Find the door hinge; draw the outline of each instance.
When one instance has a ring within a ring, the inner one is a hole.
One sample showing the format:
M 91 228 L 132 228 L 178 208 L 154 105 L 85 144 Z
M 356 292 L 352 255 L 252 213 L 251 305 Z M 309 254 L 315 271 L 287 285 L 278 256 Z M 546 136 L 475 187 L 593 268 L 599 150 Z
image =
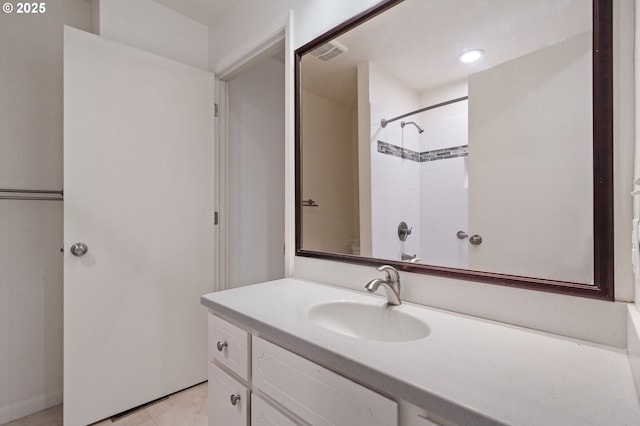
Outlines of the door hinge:
M 219 117 L 219 107 L 218 103 L 214 103 L 214 117 Z
M 216 212 L 218 211 L 214 212 L 214 225 L 218 225 L 219 221 L 218 216 L 218 212 Z

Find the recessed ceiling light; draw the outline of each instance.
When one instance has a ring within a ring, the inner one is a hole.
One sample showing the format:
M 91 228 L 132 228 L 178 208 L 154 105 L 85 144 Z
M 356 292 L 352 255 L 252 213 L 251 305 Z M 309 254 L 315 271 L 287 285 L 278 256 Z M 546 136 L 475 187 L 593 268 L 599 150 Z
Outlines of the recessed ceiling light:
M 476 62 L 480 60 L 484 57 L 485 53 L 482 49 L 471 49 L 473 50 L 468 50 L 461 53 L 457 58 L 459 62 L 466 63 L 472 63 Z

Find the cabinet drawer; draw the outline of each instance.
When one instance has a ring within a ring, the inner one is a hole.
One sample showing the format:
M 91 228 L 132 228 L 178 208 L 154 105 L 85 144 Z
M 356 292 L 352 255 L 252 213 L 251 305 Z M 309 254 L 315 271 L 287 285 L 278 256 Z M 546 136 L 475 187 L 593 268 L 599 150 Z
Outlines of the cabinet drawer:
M 298 426 L 300 425 L 287 417 L 260 397 L 252 393 L 251 400 L 252 405 L 251 408 L 251 426 Z
M 250 336 L 248 332 L 214 315 L 209 314 L 209 356 L 210 360 L 215 360 L 226 367 L 245 380 L 249 380 Z
M 249 412 L 249 389 L 226 373 L 219 367 L 213 363 L 209 363 L 208 402 L 208 414 L 209 418 L 208 423 L 209 426 L 248 426 Z M 235 404 L 231 401 L 235 399 Z
M 314 425 L 387 426 L 397 425 L 398 413 L 397 403 L 385 397 L 310 361 L 253 335 L 253 363 L 252 367 L 254 389 L 258 389 L 305 421 Z

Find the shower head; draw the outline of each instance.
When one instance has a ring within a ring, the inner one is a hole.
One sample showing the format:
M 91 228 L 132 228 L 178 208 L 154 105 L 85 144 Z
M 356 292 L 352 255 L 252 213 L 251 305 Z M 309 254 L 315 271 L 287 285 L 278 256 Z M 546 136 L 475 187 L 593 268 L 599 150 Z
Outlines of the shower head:
M 406 126 L 404 125 L 412 124 L 415 126 L 420 134 L 424 132 L 424 129 L 414 122 L 412 121 L 409 122 L 401 121 L 401 127 L 403 128 Z

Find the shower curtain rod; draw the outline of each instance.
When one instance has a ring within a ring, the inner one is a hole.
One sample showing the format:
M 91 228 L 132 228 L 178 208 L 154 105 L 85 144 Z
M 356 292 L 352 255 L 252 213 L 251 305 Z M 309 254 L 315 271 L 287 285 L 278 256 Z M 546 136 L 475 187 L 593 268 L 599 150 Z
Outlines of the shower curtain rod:
M 465 96 L 457 98 L 451 100 L 429 106 L 407 113 L 387 120 L 385 119 L 381 119 L 381 126 L 385 129 L 386 125 L 394 121 L 419 113 L 429 110 L 448 105 L 454 103 L 466 100 L 468 99 L 468 96 Z

